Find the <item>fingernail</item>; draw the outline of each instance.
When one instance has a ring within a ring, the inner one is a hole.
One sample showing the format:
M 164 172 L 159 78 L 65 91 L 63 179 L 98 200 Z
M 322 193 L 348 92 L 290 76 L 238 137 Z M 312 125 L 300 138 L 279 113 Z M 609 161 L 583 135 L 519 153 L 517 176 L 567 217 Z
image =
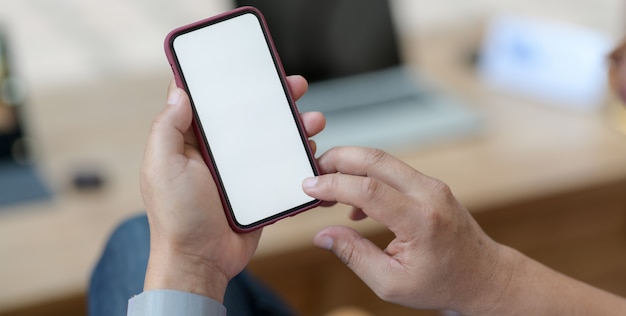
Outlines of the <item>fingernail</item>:
M 324 236 L 320 236 L 314 239 L 314 245 L 320 248 L 327 249 L 325 250 L 329 250 L 332 248 L 333 242 L 332 238 L 331 238 L 327 236 L 323 235 Z
M 167 100 L 167 104 L 169 105 L 173 105 L 177 104 L 180 99 L 181 93 L 180 89 L 174 88 L 169 93 Z
M 317 177 L 310 177 L 305 179 L 304 178 L 302 185 L 304 189 L 314 188 L 318 181 Z

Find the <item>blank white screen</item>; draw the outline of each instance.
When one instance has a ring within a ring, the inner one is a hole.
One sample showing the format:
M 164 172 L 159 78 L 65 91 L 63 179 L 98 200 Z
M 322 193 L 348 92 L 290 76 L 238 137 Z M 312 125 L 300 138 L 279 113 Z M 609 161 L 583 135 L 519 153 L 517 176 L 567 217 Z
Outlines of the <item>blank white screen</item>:
M 230 202 L 236 221 L 243 225 L 248 225 L 312 201 L 301 189 L 301 180 L 314 174 L 277 71 L 258 19 L 254 14 L 247 13 L 234 18 L 177 36 L 173 42 L 173 47 L 210 148 L 227 196 Z

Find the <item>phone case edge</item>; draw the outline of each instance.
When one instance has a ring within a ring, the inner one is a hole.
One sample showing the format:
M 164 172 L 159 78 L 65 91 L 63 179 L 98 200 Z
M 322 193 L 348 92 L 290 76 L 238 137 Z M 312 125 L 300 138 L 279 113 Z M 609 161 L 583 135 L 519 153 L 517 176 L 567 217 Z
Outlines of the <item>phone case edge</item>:
M 309 144 L 306 132 L 290 88 L 286 80 L 286 75 L 264 17 L 261 11 L 251 6 L 243 6 L 208 18 L 175 28 L 167 34 L 164 43 L 165 54 L 172 69 L 176 85 L 188 93 L 178 66 L 173 47 L 173 41 L 177 36 L 206 25 L 211 24 L 249 12 L 254 14 L 259 18 L 262 30 L 269 45 L 271 54 L 278 69 L 280 79 L 287 96 L 288 102 L 292 110 L 297 127 L 302 139 L 315 176 L 320 175 L 318 165 Z M 216 184 L 224 212 L 231 229 L 239 233 L 247 233 L 275 223 L 280 220 L 303 212 L 319 206 L 323 202 L 314 198 L 312 201 L 251 224 L 243 225 L 236 220 L 227 198 L 209 149 L 206 144 L 206 140 L 197 121 L 197 116 L 194 108 L 194 116 L 192 122 L 192 128 L 197 139 L 201 140 L 199 145 L 204 162 L 210 170 L 212 177 Z

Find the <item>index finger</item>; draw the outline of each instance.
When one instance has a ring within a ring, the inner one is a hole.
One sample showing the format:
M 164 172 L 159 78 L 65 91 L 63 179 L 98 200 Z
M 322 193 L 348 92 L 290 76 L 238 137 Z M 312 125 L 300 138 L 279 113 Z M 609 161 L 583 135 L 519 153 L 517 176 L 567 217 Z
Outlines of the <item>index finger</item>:
M 305 193 L 315 198 L 325 201 L 330 201 L 343 203 L 360 209 L 371 218 L 379 222 L 387 227 L 397 235 L 409 228 L 415 226 L 411 221 L 410 214 L 414 201 L 405 195 L 383 182 L 374 178 L 337 173 L 334 173 L 306 179 L 303 183 L 303 189 Z
M 427 182 L 430 178 L 398 159 L 381 150 L 377 149 L 356 147 L 335 147 L 323 154 L 318 160 L 318 165 L 322 173 L 334 173 L 338 172 L 346 174 L 375 178 L 406 194 L 410 193 L 416 187 L 427 187 Z

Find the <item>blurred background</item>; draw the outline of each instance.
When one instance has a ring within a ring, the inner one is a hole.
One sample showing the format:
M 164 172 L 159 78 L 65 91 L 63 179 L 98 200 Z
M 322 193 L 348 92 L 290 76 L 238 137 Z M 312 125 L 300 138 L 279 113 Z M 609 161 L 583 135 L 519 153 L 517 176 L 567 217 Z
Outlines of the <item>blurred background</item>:
M 626 296 L 626 200 L 626 148 L 624 110 L 606 82 L 609 63 L 606 56 L 626 35 L 626 4 L 620 0 L 389 0 L 389 6 L 400 64 L 405 65 L 413 79 L 455 103 L 453 110 L 432 111 L 401 124 L 429 128 L 411 130 L 413 142 L 393 143 L 393 137 L 369 143 L 389 150 L 419 170 L 446 181 L 494 240 L 514 246 L 557 270 Z M 138 178 L 144 143 L 153 118 L 162 109 L 171 73 L 163 52 L 163 41 L 169 30 L 233 8 L 236 1 L 220 0 L 112 0 L 103 2 L 71 0 L 0 0 L 0 218 L 0 315 L 85 315 L 85 295 L 89 274 L 111 231 L 121 220 L 143 211 Z M 376 315 L 414 313 L 379 301 L 332 257 L 311 247 L 311 238 L 320 227 L 339 223 L 353 225 L 381 245 L 391 237 L 374 222 L 349 223 L 342 206 L 311 211 L 268 227 L 250 269 L 274 288 L 304 315 L 320 315 L 340 306 L 356 306 Z M 381 0 L 357 1 L 316 1 L 316 8 L 299 12 L 314 20 L 345 4 L 347 13 L 362 14 L 367 3 L 385 3 Z M 369 138 L 341 138 L 332 123 L 322 145 L 329 147 L 338 142 L 367 142 Z M 289 26 L 268 20 L 276 33 Z M 293 7 L 295 2 L 268 1 L 276 6 Z M 379 136 L 368 127 L 355 134 Z M 339 12 L 333 19 L 344 20 Z M 309 64 L 314 70 L 324 66 Z

